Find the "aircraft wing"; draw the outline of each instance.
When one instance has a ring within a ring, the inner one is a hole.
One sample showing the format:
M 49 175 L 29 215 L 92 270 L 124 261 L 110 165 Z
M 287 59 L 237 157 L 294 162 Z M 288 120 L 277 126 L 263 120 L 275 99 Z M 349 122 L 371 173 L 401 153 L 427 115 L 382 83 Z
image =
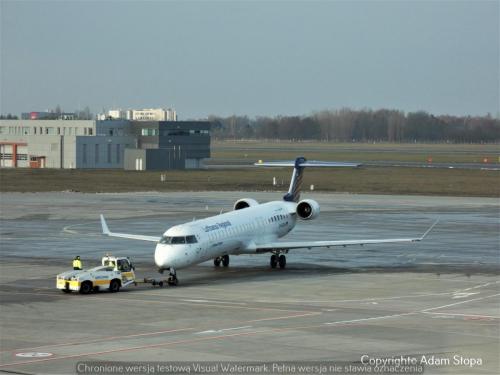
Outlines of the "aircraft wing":
M 111 232 L 108 227 L 104 217 L 101 213 L 100 217 L 102 229 L 102 233 L 105 235 L 113 237 L 117 237 L 131 239 L 140 240 L 144 241 L 157 242 L 159 241 L 161 237 L 142 235 L 131 234 L 119 233 Z
M 360 240 L 347 240 L 325 241 L 278 242 L 260 244 L 256 244 L 256 252 L 268 252 L 276 250 L 287 250 L 304 248 L 309 249 L 319 247 L 324 247 L 328 248 L 336 246 L 362 245 L 369 244 L 395 243 L 414 242 L 422 241 L 439 221 L 435 221 L 432 225 L 421 237 L 411 238 L 374 239 Z

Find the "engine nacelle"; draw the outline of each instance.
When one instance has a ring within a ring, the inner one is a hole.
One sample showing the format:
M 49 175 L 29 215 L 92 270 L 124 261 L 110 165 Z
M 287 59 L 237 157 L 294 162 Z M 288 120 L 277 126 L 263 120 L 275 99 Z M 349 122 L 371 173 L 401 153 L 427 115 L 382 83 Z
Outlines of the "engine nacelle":
M 314 219 L 318 216 L 320 212 L 320 208 L 319 204 L 315 201 L 311 199 L 306 199 L 301 201 L 297 204 L 296 211 L 296 212 L 299 218 L 303 220 L 309 220 Z
M 241 199 L 235 202 L 233 209 L 236 210 L 243 209 L 249 207 L 255 206 L 259 204 L 256 200 L 249 198 L 243 198 L 245 199 Z

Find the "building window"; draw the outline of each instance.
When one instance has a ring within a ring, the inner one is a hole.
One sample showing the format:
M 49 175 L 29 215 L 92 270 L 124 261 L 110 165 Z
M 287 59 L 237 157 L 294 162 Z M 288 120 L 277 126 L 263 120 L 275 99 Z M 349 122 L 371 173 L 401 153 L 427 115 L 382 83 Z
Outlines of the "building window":
M 107 162 L 109 163 L 113 162 L 111 160 L 111 145 L 112 147 L 111 143 L 108 143 L 107 146 Z
M 57 129 L 57 135 L 61 135 L 61 129 L 59 126 Z
M 120 163 L 120 144 L 116 144 L 116 162 L 119 163 Z
M 93 135 L 93 129 L 92 128 L 88 128 L 88 135 Z
M 189 136 L 189 131 L 185 130 L 181 130 L 177 129 L 179 130 L 170 130 L 165 132 L 165 135 L 170 136 Z
M 141 131 L 141 135 L 144 136 L 157 136 L 158 134 L 158 129 L 153 129 L 143 128 Z
M 82 146 L 83 158 L 82 156 L 83 164 L 87 164 L 87 144 L 83 144 Z

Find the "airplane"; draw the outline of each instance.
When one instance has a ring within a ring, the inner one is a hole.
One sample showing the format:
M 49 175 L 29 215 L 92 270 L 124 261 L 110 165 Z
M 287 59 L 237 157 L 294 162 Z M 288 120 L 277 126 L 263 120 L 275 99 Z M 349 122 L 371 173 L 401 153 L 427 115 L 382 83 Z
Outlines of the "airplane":
M 270 162 L 259 162 L 254 165 L 265 167 L 294 167 L 289 189 L 282 200 L 259 204 L 256 200 L 249 198 L 238 199 L 234 204 L 233 211 L 174 226 L 165 231 L 161 237 L 111 232 L 102 213 L 100 216 L 103 234 L 107 236 L 155 242 L 156 244 L 154 259 L 160 273 L 169 270 L 168 285 L 178 285 L 177 270 L 213 259 L 214 265 L 228 267 L 230 260 L 230 255 L 271 253 L 270 262 L 271 268 L 286 268 L 286 254 L 291 250 L 297 249 L 326 248 L 338 246 L 415 242 L 422 241 L 435 226 L 437 221 L 420 237 L 409 238 L 305 241 L 293 242 L 277 241 L 294 229 L 298 219 L 303 220 L 312 220 L 317 218 L 320 212 L 320 205 L 313 199 L 300 200 L 302 180 L 305 167 L 359 167 L 361 164 L 317 161 L 308 161 L 303 157 L 299 157 L 294 161 Z

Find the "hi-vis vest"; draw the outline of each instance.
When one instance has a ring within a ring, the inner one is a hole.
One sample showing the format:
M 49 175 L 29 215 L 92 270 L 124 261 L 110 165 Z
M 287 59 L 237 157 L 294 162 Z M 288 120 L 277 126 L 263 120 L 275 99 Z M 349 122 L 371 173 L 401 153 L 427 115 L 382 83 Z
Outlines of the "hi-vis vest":
M 73 267 L 76 268 L 81 269 L 82 267 L 82 265 L 81 260 L 76 259 L 74 260 L 73 261 Z

